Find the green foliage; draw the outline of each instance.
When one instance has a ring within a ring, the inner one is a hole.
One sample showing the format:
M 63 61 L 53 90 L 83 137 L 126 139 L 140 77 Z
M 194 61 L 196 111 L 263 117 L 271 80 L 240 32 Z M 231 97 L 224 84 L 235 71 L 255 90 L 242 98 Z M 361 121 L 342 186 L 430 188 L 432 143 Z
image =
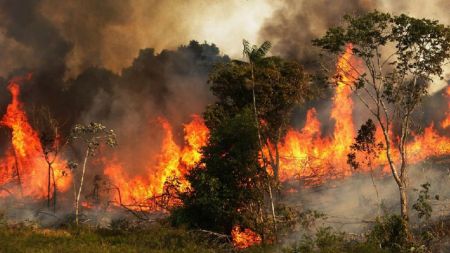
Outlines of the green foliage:
M 203 156 L 198 166 L 192 169 L 187 176 L 191 186 L 191 190 L 180 195 L 184 206 L 172 213 L 172 219 L 176 224 L 185 223 L 192 227 L 197 227 L 223 233 L 230 234 L 232 227 L 237 224 L 257 230 L 257 214 L 263 200 L 262 182 L 264 174 L 259 166 L 258 157 L 257 136 L 253 118 L 250 110 L 245 110 L 240 114 L 225 120 L 216 128 L 212 129 L 208 145 L 202 149 Z
M 313 89 L 309 77 L 297 62 L 284 60 L 278 57 L 265 57 L 270 47 L 270 42 L 265 42 L 260 47 L 250 46 L 248 42 L 244 40 L 244 54 L 250 62 L 244 62 L 235 60 L 231 62 L 217 65 L 208 78 L 212 92 L 219 99 L 216 103 L 208 108 L 204 116 L 209 129 L 215 128 L 223 118 L 230 117 L 240 112 L 245 108 L 253 108 L 254 120 L 258 122 L 258 132 L 261 138 L 260 146 L 267 146 L 269 141 L 277 149 L 277 145 L 284 137 L 289 126 L 293 109 L 297 106 L 317 94 L 319 89 Z M 269 154 L 269 160 L 274 172 L 274 178 L 278 180 L 278 155 Z
M 418 199 L 417 197 L 416 203 L 413 204 L 413 209 L 417 212 L 419 219 L 425 218 L 427 220 L 431 218 L 431 215 L 433 210 L 431 205 L 429 202 L 431 198 L 429 191 L 431 184 L 427 182 L 421 185 L 422 189 L 419 192 Z M 439 200 L 439 198 L 436 194 L 435 198 Z
M 116 136 L 113 130 L 108 130 L 103 124 L 91 122 L 89 125 L 84 125 L 78 124 L 73 127 L 70 136 L 70 140 L 73 142 L 79 140 L 84 143 L 87 147 L 90 155 L 93 156 L 98 148 L 101 142 L 104 141 L 108 146 L 113 147 L 117 146 Z
M 321 228 L 312 236 L 305 235 L 301 240 L 294 245 L 290 247 L 284 249 L 283 252 L 288 253 L 387 253 L 388 251 L 381 249 L 375 244 L 371 242 L 349 240 L 345 233 L 337 232 L 329 227 L 324 227 L 326 228 Z
M 450 28 L 441 24 L 435 20 L 413 18 L 403 14 L 398 16 L 376 11 L 357 16 L 344 16 L 344 25 L 332 28 L 321 38 L 313 40 L 313 44 L 332 54 L 337 55 L 344 52 L 346 45 L 351 44 L 353 54 L 361 59 L 367 69 L 357 69 L 359 73 L 358 81 L 353 84 L 356 90 L 362 89 L 368 85 L 378 85 L 379 93 L 375 96 L 381 96 L 389 102 L 401 105 L 406 110 L 412 111 L 422 95 L 427 93 L 428 82 L 434 76 L 442 77 L 444 63 L 450 58 Z M 383 58 L 382 51 L 390 52 Z
M 380 152 L 383 147 L 383 143 L 377 143 L 375 137 L 376 127 L 372 120 L 373 119 L 368 119 L 365 124 L 363 124 L 359 130 L 354 143 L 350 147 L 351 151 L 348 155 L 348 159 L 347 161 L 349 165 L 356 169 L 360 168 L 361 162 L 357 160 L 357 154 L 363 154 L 365 159 L 363 161 L 365 165 L 371 167 L 373 159 L 378 157 Z
M 332 56 L 337 57 L 351 49 L 352 58 L 339 58 L 345 63 L 337 65 L 338 70 L 334 77 L 334 81 L 348 85 L 377 122 L 383 132 L 386 157 L 394 179 L 399 189 L 401 211 L 405 232 L 408 232 L 408 205 L 406 196 L 408 172 L 407 145 L 411 130 L 413 112 L 427 94 L 430 82 L 436 77 L 443 78 L 443 66 L 450 57 L 450 27 L 442 25 L 438 21 L 409 17 L 403 14 L 398 16 L 374 11 L 363 15 L 353 16 L 344 16 L 344 25 L 329 29 L 323 37 L 313 40 L 313 44 L 321 48 Z M 362 142 L 371 142 L 371 130 L 366 133 L 361 129 Z M 348 161 L 354 167 L 358 167 L 355 153 L 350 153 Z M 391 155 L 391 148 L 396 148 L 399 152 L 399 156 L 396 161 Z M 357 144 L 354 149 L 362 149 L 366 153 L 366 146 Z M 394 125 L 395 137 L 391 140 L 391 129 Z
M 123 231 L 119 230 L 97 229 L 84 227 L 72 228 L 64 230 L 40 229 L 35 229 L 28 227 L 0 228 L 0 252 L 37 252 L 41 253 L 60 252 L 65 252 L 69 253 L 76 252 L 93 252 L 91 253 L 114 252 L 120 253 L 127 252 L 144 252 L 155 253 L 176 252 L 195 253 L 199 252 L 203 253 L 224 252 L 220 246 L 210 242 L 196 233 L 187 231 L 182 229 L 177 229 L 167 228 L 156 224 L 152 226 L 138 229 Z
M 268 41 L 263 42 L 259 47 L 255 45 L 251 46 L 249 42 L 248 41 L 244 39 L 243 42 L 243 48 L 244 46 L 243 52 L 244 56 L 246 56 L 251 63 L 256 63 L 262 60 L 267 54 L 272 46 L 270 42 Z
M 400 216 L 396 215 L 388 215 L 383 217 L 377 218 L 376 222 L 368 236 L 368 241 L 378 244 L 381 248 L 389 250 L 391 252 L 400 252 L 408 246 L 409 244 L 405 230 L 405 224 Z

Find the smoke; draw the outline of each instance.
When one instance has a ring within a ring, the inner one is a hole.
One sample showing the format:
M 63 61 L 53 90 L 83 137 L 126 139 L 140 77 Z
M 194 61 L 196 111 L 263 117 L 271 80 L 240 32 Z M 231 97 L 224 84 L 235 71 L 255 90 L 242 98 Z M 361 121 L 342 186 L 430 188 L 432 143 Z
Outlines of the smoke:
M 289 188 L 298 190 L 293 193 L 287 193 L 284 202 L 301 210 L 315 210 L 326 215 L 326 219 L 317 221 L 317 226 L 330 226 L 338 230 L 353 233 L 363 233 L 373 225 L 377 216 L 395 213 L 399 213 L 400 208 L 398 187 L 392 177 L 380 174 L 379 171 L 375 171 L 372 178 L 368 173 L 359 174 L 340 180 L 334 180 L 315 188 L 300 188 L 298 182 L 289 184 Z M 428 202 L 432 205 L 432 221 L 444 218 L 450 214 L 447 200 L 450 196 L 450 192 L 447 186 L 450 178 L 448 163 L 448 157 L 431 162 L 418 164 L 409 168 L 409 191 L 408 195 L 409 201 L 410 219 L 413 224 L 421 222 L 416 211 L 412 207 L 419 197 L 419 191 L 424 189 L 420 185 L 427 183 L 431 184 L 429 191 L 430 198 Z M 305 230 L 300 230 L 298 234 L 294 234 L 286 239 L 286 243 L 295 242 L 305 234 Z M 435 195 L 439 196 L 440 201 L 435 199 Z
M 128 172 L 139 174 L 153 155 L 157 153 L 162 136 L 156 117 L 164 115 L 176 128 L 174 133 L 180 133 L 181 124 L 187 122 L 191 114 L 202 112 L 207 104 L 214 100 L 206 83 L 208 73 L 215 63 L 230 60 L 223 52 L 238 58 L 242 50 L 240 41 L 245 38 L 256 43 L 266 39 L 274 44 L 272 54 L 300 61 L 310 71 L 318 68 L 318 50 L 311 45 L 311 40 L 324 34 L 328 27 L 339 24 L 343 15 L 359 13 L 373 9 L 435 19 L 450 25 L 448 13 L 450 2 L 445 0 L 428 1 L 425 5 L 420 1 L 343 0 L 330 2 L 325 0 L 309 1 L 280 0 L 275 2 L 251 0 L 247 1 L 236 0 L 207 2 L 200 0 L 187 1 L 103 0 L 60 1 L 56 0 L 30 0 L 16 1 L 0 0 L 0 90 L 0 115 L 2 115 L 10 98 L 4 88 L 9 77 L 32 72 L 33 78 L 22 85 L 22 99 L 31 118 L 33 107 L 47 106 L 62 124 L 66 133 L 74 123 L 100 122 L 117 132 L 119 144 L 117 159 L 126 163 Z M 319 192 L 312 189 L 300 189 L 301 195 L 289 200 L 293 204 L 297 203 L 338 216 L 373 217 L 376 208 L 373 188 L 368 176 L 348 179 L 336 187 Z M 383 198 L 389 207 L 395 209 L 395 184 L 388 178 L 376 180 Z M 428 100 L 432 109 L 426 111 L 425 119 L 442 117 L 441 107 L 444 101 L 441 94 Z M 330 102 L 321 101 L 317 109 L 324 112 L 330 109 Z M 444 178 L 440 172 L 434 177 L 427 173 L 434 188 L 436 180 Z M 6 132 L 1 131 L 0 151 L 5 148 Z M 217 43 L 211 44 L 195 42 L 179 47 L 192 39 Z M 329 119 L 329 114 L 320 114 L 321 123 Z M 92 170 L 88 181 L 100 171 Z M 178 142 L 182 141 L 180 135 L 174 135 Z M 447 189 L 444 183 L 440 189 Z
M 441 0 L 428 1 L 425 5 L 422 1 L 406 1 L 370 0 L 354 0 L 348 1 L 342 0 L 330 2 L 325 0 L 315 1 L 303 1 L 283 0 L 278 2 L 271 18 L 267 19 L 261 28 L 259 36 L 261 40 L 268 40 L 273 42 L 274 46 L 272 50 L 273 54 L 282 56 L 300 61 L 308 70 L 317 70 L 320 62 L 319 55 L 320 51 L 312 45 L 311 41 L 316 38 L 323 36 L 329 27 L 340 25 L 345 14 L 359 14 L 376 9 L 380 11 L 387 12 L 398 15 L 403 13 L 415 17 L 439 20 L 443 24 L 450 25 L 450 18 L 447 11 L 450 7 L 449 1 Z M 436 85 L 432 85 L 431 89 L 431 93 L 438 91 L 447 85 L 447 80 L 450 80 L 450 66 L 444 66 L 444 79 L 443 81 L 438 78 L 434 81 Z
M 2 62 L 0 75 L 4 75 L 16 67 L 35 67 L 52 62 L 34 61 L 38 59 L 43 59 L 35 54 L 46 55 L 52 50 L 52 55 L 58 55 L 66 63 L 65 78 L 74 78 L 88 67 L 95 66 L 103 67 L 118 73 L 124 68 L 130 65 L 140 49 L 152 47 L 158 52 L 164 49 L 173 49 L 193 39 L 200 41 L 213 41 L 228 53 L 237 56 L 241 53 L 240 42 L 243 37 L 254 41 L 261 23 L 271 12 L 269 4 L 264 1 L 220 1 L 208 2 L 197 0 L 187 2 L 180 0 L 171 1 L 143 0 L 122 1 L 118 0 L 71 1 L 45 0 L 31 0 L 16 2 L 2 0 L 0 17 L 5 16 L 5 19 L 1 19 L 0 31 L 7 31 L 0 34 L 0 42 L 5 45 L 0 51 L 0 55 L 7 55 L 9 63 Z M 55 48 L 67 44 L 62 51 Z M 28 40 L 38 40 L 33 43 Z
M 313 47 L 311 43 L 312 39 L 319 37 L 331 26 L 338 25 L 341 19 L 344 14 L 358 13 L 372 9 L 376 6 L 369 1 L 362 0 L 340 1 L 334 1 L 331 5 L 329 1 L 322 0 L 318 1 L 299 1 L 285 0 L 279 9 L 275 11 L 272 17 L 266 21 L 260 32 L 260 37 L 273 42 L 274 46 L 272 50 L 273 54 L 299 60 L 309 68 L 317 66 L 317 58 L 319 53 L 317 49 Z

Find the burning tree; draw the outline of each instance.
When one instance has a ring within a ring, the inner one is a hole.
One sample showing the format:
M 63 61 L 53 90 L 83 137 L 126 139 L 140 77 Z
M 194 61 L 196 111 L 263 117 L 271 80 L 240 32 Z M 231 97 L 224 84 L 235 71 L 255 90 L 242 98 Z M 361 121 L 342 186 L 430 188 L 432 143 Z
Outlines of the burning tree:
M 47 206 L 49 209 L 52 203 L 53 207 L 53 211 L 56 212 L 57 195 L 57 191 L 58 191 L 55 173 L 54 164 L 58 161 L 57 159 L 60 154 L 62 149 L 64 145 L 61 141 L 60 125 L 58 121 L 54 118 L 49 108 L 47 107 L 41 107 L 39 108 L 35 108 L 33 115 L 34 123 L 35 127 L 40 139 L 43 151 L 44 159 L 47 164 Z
M 91 156 L 94 156 L 101 143 L 105 143 L 111 147 L 115 147 L 117 144 L 116 140 L 116 136 L 113 130 L 108 130 L 106 127 L 99 123 L 91 123 L 88 125 L 82 125 L 78 124 L 74 126 L 71 132 L 70 139 L 73 143 L 78 140 L 83 143 L 85 150 L 82 165 L 82 169 L 81 174 L 79 180 L 79 185 L 77 190 L 76 184 L 75 175 L 73 180 L 75 199 L 75 214 L 76 224 L 80 223 L 79 222 L 79 205 L 81 193 L 83 188 L 83 184 L 86 170 L 88 158 Z M 77 169 L 78 164 L 71 162 L 69 166 L 73 169 Z
M 349 85 L 356 95 L 365 106 L 375 120 L 383 135 L 383 144 L 388 164 L 400 192 L 401 217 L 408 231 L 408 203 L 407 199 L 408 177 L 408 161 L 407 142 L 410 137 L 412 114 L 427 92 L 433 77 L 442 77 L 443 71 L 442 67 L 446 60 L 450 58 L 450 28 L 440 24 L 436 21 L 425 19 L 418 19 L 403 15 L 396 16 L 375 11 L 361 16 L 344 16 L 344 25 L 330 28 L 324 37 L 312 41 L 315 45 L 334 56 L 339 56 L 345 52 L 350 53 L 360 61 L 360 65 L 349 61 L 344 66 L 350 66 L 337 72 L 350 75 L 352 80 L 345 80 L 339 75 L 334 76 L 334 80 Z M 397 138 L 393 137 L 393 127 L 398 125 Z M 399 155 L 394 155 L 395 148 Z
M 204 170 L 196 169 L 192 171 L 188 177 L 193 190 L 184 201 L 185 207 L 197 207 L 196 213 L 206 212 L 201 218 L 210 217 L 212 222 L 219 217 L 228 226 L 211 226 L 211 222 L 201 221 L 197 225 L 223 232 L 230 234 L 233 223 L 243 223 L 242 218 L 252 216 L 253 222 L 251 226 L 264 236 L 271 230 L 276 235 L 276 219 L 275 210 L 276 206 L 273 199 L 272 188 L 278 185 L 279 159 L 278 146 L 286 133 L 290 120 L 290 115 L 293 109 L 313 94 L 308 77 L 297 62 L 284 60 L 278 57 L 266 57 L 271 44 L 266 42 L 259 46 L 250 46 L 248 42 L 244 41 L 244 52 L 247 62 L 237 60 L 217 65 L 210 75 L 209 81 L 213 94 L 219 99 L 216 103 L 208 107 L 204 115 L 206 124 L 211 131 L 211 139 L 203 151 L 203 158 L 200 164 Z M 256 191 L 256 196 L 269 196 L 270 205 L 267 209 L 272 217 L 267 216 L 264 201 L 241 197 Z M 233 177 L 243 173 L 250 173 L 239 177 L 236 181 L 227 182 Z M 236 124 L 236 120 L 246 124 L 227 131 Z M 234 151 L 241 146 L 245 147 L 245 153 Z M 198 205 L 203 199 L 208 199 L 207 205 Z M 273 225 L 273 229 L 263 228 L 263 224 Z M 213 177 L 212 182 L 206 181 L 206 175 Z M 222 184 L 221 188 L 211 183 L 216 184 L 217 180 Z M 209 199 L 218 199 L 222 201 L 213 202 Z M 229 196 L 231 188 L 236 192 Z M 217 188 L 216 192 L 207 190 Z M 252 190 L 251 185 L 256 186 Z M 210 210 L 216 210 L 213 214 Z
M 257 134 L 253 116 L 250 108 L 233 117 L 225 119 L 221 125 L 216 128 L 212 129 L 208 145 L 202 151 L 203 156 L 198 165 L 190 171 L 187 177 L 192 187 L 188 192 L 180 194 L 184 205 L 173 213 L 173 217 L 182 223 L 187 223 L 193 226 L 226 234 L 230 234 L 234 225 L 241 224 L 261 232 L 264 220 L 263 215 L 265 176 L 259 165 L 258 158 Z

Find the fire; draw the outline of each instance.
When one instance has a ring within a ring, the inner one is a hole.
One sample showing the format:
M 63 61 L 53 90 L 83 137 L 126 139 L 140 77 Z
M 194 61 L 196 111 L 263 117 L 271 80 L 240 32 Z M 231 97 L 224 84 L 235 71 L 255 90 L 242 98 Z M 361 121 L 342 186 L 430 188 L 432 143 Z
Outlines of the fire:
M 441 125 L 443 129 L 450 127 L 450 112 L 447 112 L 446 114 L 446 118 L 442 121 Z M 448 86 L 446 90 L 446 95 L 448 102 L 448 108 L 450 108 L 450 86 Z
M 316 111 L 313 107 L 307 113 L 305 125 L 301 130 L 290 129 L 279 148 L 280 156 L 280 177 L 281 181 L 291 180 L 295 178 L 304 180 L 306 185 L 318 185 L 329 179 L 335 179 L 349 176 L 354 173 L 347 163 L 347 157 L 356 132 L 352 118 L 353 110 L 353 103 L 351 97 L 352 92 L 349 86 L 355 82 L 358 76 L 357 70 L 361 64 L 352 56 L 352 46 L 348 45 L 343 55 L 339 58 L 336 66 L 338 81 L 332 103 L 331 117 L 334 121 L 334 133 L 330 136 L 322 137 L 321 132 L 321 124 L 316 115 Z M 424 129 L 423 134 L 413 134 L 412 139 L 408 145 L 409 162 L 416 163 L 429 157 L 446 155 L 450 154 L 450 138 L 439 134 L 432 124 Z M 450 127 L 450 87 L 446 89 L 448 101 L 447 117 L 441 124 L 442 128 Z M 383 172 L 387 172 L 386 157 L 383 151 L 375 162 L 375 166 L 384 167 Z M 384 138 L 379 128 L 377 129 L 376 136 L 377 143 L 383 142 Z M 396 159 L 400 156 L 394 147 L 392 156 Z M 364 171 L 371 168 L 360 168 Z M 394 139 L 391 132 L 391 139 Z
M 208 140 L 209 132 L 202 119 L 199 115 L 192 115 L 192 121 L 188 124 L 184 125 L 185 141 L 187 144 L 183 150 L 182 153 L 181 161 L 189 167 L 194 166 L 201 158 L 200 148 L 206 144 Z
M 200 148 L 205 145 L 208 139 L 209 131 L 205 125 L 202 118 L 197 115 L 193 115 L 190 123 L 184 125 L 185 140 L 185 144 L 182 149 L 174 140 L 172 128 L 168 121 L 163 118 L 159 118 L 159 123 L 164 132 L 163 140 L 161 145 L 161 149 L 155 161 L 153 157 L 149 155 L 149 160 L 146 169 L 146 175 L 130 176 L 126 171 L 125 166 L 114 160 L 106 166 L 104 173 L 115 187 L 120 191 L 120 196 L 116 193 L 116 201 L 120 203 L 129 204 L 140 203 L 144 202 L 150 198 L 163 194 L 165 183 L 169 180 L 176 180 L 180 183 L 178 186 L 180 190 L 185 190 L 189 185 L 184 179 L 185 173 L 201 159 Z
M 6 113 L 2 118 L 0 122 L 0 126 L 4 126 L 11 130 L 11 142 L 12 146 L 0 160 L 0 185 L 4 185 L 14 183 L 17 185 L 16 190 L 19 190 L 22 196 L 33 197 L 45 197 L 47 193 L 47 187 L 48 181 L 47 172 L 48 166 L 44 159 L 43 149 L 37 133 L 30 124 L 27 116 L 23 109 L 23 106 L 19 99 L 20 92 L 20 88 L 18 84 L 18 79 L 14 79 L 8 84 L 8 89 L 12 97 L 12 101 L 7 107 Z M 71 177 L 66 174 L 64 169 L 66 161 L 56 160 L 53 165 L 56 177 L 55 179 L 58 190 L 65 191 L 70 187 Z
M 260 235 L 247 228 L 245 229 L 241 229 L 241 227 L 237 225 L 237 226 L 233 227 L 232 231 L 231 232 L 232 240 L 235 247 L 239 249 L 243 249 L 247 248 L 251 246 L 260 244 L 262 240 L 261 239 Z
M 352 92 L 349 85 L 355 81 L 357 77 L 357 72 L 358 62 L 353 59 L 352 54 L 350 45 L 345 52 L 339 59 L 337 63 L 338 79 L 331 112 L 331 117 L 334 121 L 334 134 L 330 137 L 321 137 L 321 124 L 317 118 L 315 109 L 313 108 L 308 111 L 304 128 L 299 131 L 293 129 L 289 130 L 280 148 L 280 176 L 281 180 L 288 180 L 294 178 L 298 178 L 309 179 L 311 184 L 316 184 L 321 183 L 324 178 L 332 178 L 351 175 L 351 170 L 347 165 L 347 154 L 355 136 L 355 129 L 352 117 L 353 103 L 351 97 Z
M 353 57 L 351 44 L 339 59 L 336 65 L 337 73 L 337 84 L 332 102 L 330 118 L 334 121 L 333 133 L 327 136 L 323 136 L 316 110 L 312 108 L 307 112 L 305 126 L 299 130 L 290 129 L 279 147 L 280 161 L 280 179 L 283 181 L 295 179 L 303 179 L 307 185 L 319 185 L 327 180 L 351 176 L 354 172 L 347 163 L 347 155 L 356 133 L 353 117 L 353 109 L 352 92 L 349 86 L 357 80 L 357 70 L 361 64 Z M 184 143 L 181 145 L 175 141 L 173 130 L 168 120 L 162 117 L 157 120 L 163 133 L 160 149 L 157 155 L 148 154 L 148 157 L 139 157 L 144 163 L 144 172 L 138 175 L 129 173 L 129 168 L 115 156 L 98 158 L 104 167 L 103 173 L 112 185 L 113 192 L 112 197 L 118 203 L 131 206 L 145 202 L 152 198 L 164 195 L 167 191 L 168 182 L 174 183 L 178 190 L 184 191 L 190 186 L 184 177 L 201 158 L 201 148 L 208 143 L 209 131 L 201 117 L 193 114 L 191 121 L 184 125 Z M 17 80 L 12 80 L 7 87 L 13 98 L 0 122 L 0 126 L 8 127 L 11 132 L 11 146 L 0 159 L 0 197 L 10 194 L 20 194 L 27 197 L 46 198 L 48 184 L 47 167 L 43 153 L 43 148 L 38 135 L 29 122 L 20 99 L 20 88 Z M 433 125 L 427 126 L 421 134 L 413 133 L 408 146 L 409 163 L 419 162 L 429 157 L 450 155 L 450 137 L 443 135 L 438 131 L 450 129 L 450 86 L 446 90 L 448 105 L 445 119 L 439 123 L 437 128 Z M 71 185 L 71 175 L 64 172 L 66 161 L 58 158 L 53 165 L 58 191 L 65 192 Z M 242 230 L 238 226 L 233 229 L 233 240 L 237 242 L 247 241 L 258 244 L 260 237 L 249 229 Z M 383 167 L 386 163 L 385 155 L 381 154 L 375 162 L 377 166 Z M 382 134 L 378 128 L 376 135 L 377 142 L 384 140 Z M 398 158 L 398 153 L 393 149 L 393 159 Z M 390 133 L 393 140 L 397 139 Z
M 437 157 L 450 154 L 450 138 L 445 136 L 441 136 L 435 129 L 433 124 L 425 129 L 422 135 L 413 134 L 415 139 L 408 145 L 409 158 L 410 162 L 415 163 L 419 162 L 429 157 Z

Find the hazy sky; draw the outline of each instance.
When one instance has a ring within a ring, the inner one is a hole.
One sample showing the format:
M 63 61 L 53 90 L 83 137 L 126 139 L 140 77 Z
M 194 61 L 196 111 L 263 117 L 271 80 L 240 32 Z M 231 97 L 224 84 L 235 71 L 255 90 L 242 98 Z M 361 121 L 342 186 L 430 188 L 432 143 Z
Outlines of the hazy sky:
M 363 10 L 376 9 L 397 13 L 405 13 L 413 16 L 437 19 L 446 24 L 450 24 L 450 1 L 446 0 L 415 1 L 401 0 L 315 0 L 169 0 L 165 1 L 153 0 L 83 0 L 71 1 L 49 0 L 24 0 L 19 2 L 0 0 L 0 76 L 4 76 L 14 69 L 21 67 L 33 68 L 43 63 L 37 55 L 41 49 L 49 53 L 56 42 L 40 40 L 37 47 L 33 44 L 38 36 L 45 37 L 50 28 L 55 30 L 62 40 L 67 42 L 67 50 L 62 50 L 67 66 L 67 77 L 73 77 L 89 66 L 101 66 L 112 70 L 117 73 L 130 64 L 142 48 L 154 47 L 157 52 L 165 48 L 172 49 L 193 39 L 215 43 L 224 53 L 237 58 L 241 57 L 242 38 L 258 44 L 263 40 L 271 40 L 274 44 L 273 53 L 299 59 L 311 52 L 309 45 L 312 38 L 322 35 L 329 25 L 338 22 L 345 12 L 357 12 Z M 39 32 L 43 25 L 46 29 Z M 33 20 L 29 15 L 36 15 Z M 50 49 L 42 48 L 48 45 Z M 38 18 L 39 25 L 35 25 Z M 21 32 L 17 29 L 26 30 Z

